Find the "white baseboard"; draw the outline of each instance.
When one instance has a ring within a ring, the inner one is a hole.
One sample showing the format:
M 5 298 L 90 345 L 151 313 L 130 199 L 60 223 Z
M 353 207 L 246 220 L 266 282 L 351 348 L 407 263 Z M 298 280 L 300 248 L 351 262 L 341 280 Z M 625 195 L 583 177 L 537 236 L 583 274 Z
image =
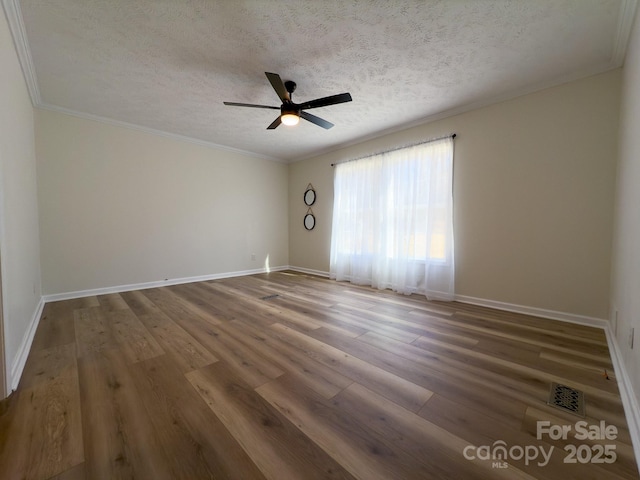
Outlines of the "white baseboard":
M 635 395 L 634 390 L 623 361 L 620 348 L 612 328 L 608 325 L 605 331 L 620 394 L 623 405 L 634 452 L 637 463 L 640 471 L 640 405 L 638 399 Z
M 609 326 L 609 321 L 605 319 L 597 318 L 557 311 L 508 303 L 497 301 L 484 299 L 462 295 L 455 295 L 455 301 L 506 311 L 534 316 L 544 318 L 588 326 L 605 329 Z
M 512 312 L 556 320 L 603 329 L 606 336 L 623 405 L 636 459 L 640 470 L 640 406 L 624 364 L 619 347 L 610 322 L 604 319 L 533 307 L 514 304 L 462 295 L 455 295 L 455 301 Z M 329 277 L 329 272 L 316 271 L 300 267 L 290 266 L 291 270 Z
M 230 272 L 158 281 L 124 285 L 47 295 L 41 297 L 13 362 L 7 377 L 7 392 L 15 391 L 20 381 L 43 310 L 46 303 L 77 298 L 136 290 L 203 281 L 249 275 L 290 269 L 287 265 L 278 267 L 266 268 L 251 270 Z
M 327 272 L 316 270 L 300 267 L 292 266 L 288 266 L 289 270 L 297 271 L 297 272 L 310 274 L 319 276 L 329 278 L 329 272 Z
M 212 280 L 242 276 L 286 270 L 289 266 L 281 266 L 279 267 L 274 267 L 240 271 L 228 272 L 198 276 L 186 277 L 149 282 L 122 285 L 77 291 L 46 295 L 44 297 L 45 303 L 56 301 L 87 297 L 90 296 L 101 295 L 168 286 Z
M 10 369 L 8 381 L 8 393 L 17 389 L 17 388 L 27 360 L 31 347 L 43 310 L 45 303 L 44 298 L 41 297 L 32 316 L 29 326 L 24 336 Z
M 538 317 L 562 321 L 605 329 L 609 324 L 609 320 L 598 318 L 545 309 L 520 305 L 468 296 L 464 295 L 455 295 L 454 300 L 459 302 L 492 308 L 499 310 L 535 316 Z M 302 267 L 290 266 L 289 269 L 294 271 L 316 275 L 329 278 L 330 274 L 329 272 L 314 270 Z

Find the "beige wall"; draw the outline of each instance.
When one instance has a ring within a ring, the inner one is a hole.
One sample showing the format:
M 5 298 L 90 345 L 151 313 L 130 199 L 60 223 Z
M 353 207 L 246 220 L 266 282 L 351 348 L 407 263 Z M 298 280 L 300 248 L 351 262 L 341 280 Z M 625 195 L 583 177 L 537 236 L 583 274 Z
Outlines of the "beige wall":
M 628 48 L 622 78 L 622 85 L 618 174 L 616 202 L 616 226 L 614 236 L 614 255 L 612 271 L 612 319 L 617 315 L 617 339 L 627 371 L 632 382 L 636 398 L 640 400 L 640 22 L 637 14 L 635 24 Z M 635 328 L 635 336 L 634 349 L 630 348 L 629 339 L 631 328 Z
M 289 181 L 290 201 L 290 265 L 325 272 L 329 270 L 333 170 L 330 164 L 395 146 L 440 136 L 455 132 L 454 221 L 456 236 L 456 290 L 459 295 L 606 319 L 608 310 L 613 199 L 618 118 L 620 72 L 616 70 L 396 133 L 291 165 Z M 302 195 L 308 183 L 313 183 L 318 195 L 317 204 L 312 207 L 317 219 L 317 228 L 307 232 L 301 224 L 305 211 Z
M 21 347 L 28 341 L 30 328 L 40 300 L 40 267 L 36 176 L 36 163 L 34 149 L 34 133 L 33 110 L 4 13 L 0 12 L 0 250 L 2 269 L 2 289 L 4 304 L 4 322 L 6 365 L 8 371 L 19 369 Z M 7 380 L 10 385 L 18 379 L 7 375 Z
M 36 109 L 36 125 L 42 266 L 44 295 L 205 275 L 261 269 L 268 260 L 270 267 L 288 265 L 288 174 L 286 165 L 224 150 L 207 147 L 49 111 Z

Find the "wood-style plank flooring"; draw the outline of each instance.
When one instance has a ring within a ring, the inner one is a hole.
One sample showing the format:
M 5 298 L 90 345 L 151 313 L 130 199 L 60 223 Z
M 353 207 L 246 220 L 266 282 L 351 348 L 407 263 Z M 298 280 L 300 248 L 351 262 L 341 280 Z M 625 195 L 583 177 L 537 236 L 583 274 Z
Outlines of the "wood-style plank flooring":
M 428 302 L 424 297 L 398 295 L 293 272 L 272 273 L 48 303 L 45 307 L 18 390 L 5 402 L 0 418 L 0 479 L 219 479 L 252 480 L 360 479 L 364 480 L 461 479 L 639 479 L 638 471 L 604 333 L 597 329 L 455 303 Z M 584 391 L 586 402 L 585 419 L 547 405 L 551 381 Z M 578 421 L 589 427 L 616 426 L 616 439 L 575 439 Z M 537 434 L 538 421 L 572 428 L 565 440 Z M 574 444 L 576 463 L 566 463 L 571 448 Z

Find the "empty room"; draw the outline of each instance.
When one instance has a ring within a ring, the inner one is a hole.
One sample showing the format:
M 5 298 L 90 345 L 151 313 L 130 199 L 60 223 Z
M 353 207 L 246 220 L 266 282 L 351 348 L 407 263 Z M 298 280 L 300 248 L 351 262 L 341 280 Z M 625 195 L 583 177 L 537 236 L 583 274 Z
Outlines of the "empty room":
M 640 27 L 637 0 L 83 0 L 2 0 L 0 19 L 0 479 L 182 479 L 281 480 L 334 479 L 387 480 L 440 479 L 640 479 L 640 314 Z

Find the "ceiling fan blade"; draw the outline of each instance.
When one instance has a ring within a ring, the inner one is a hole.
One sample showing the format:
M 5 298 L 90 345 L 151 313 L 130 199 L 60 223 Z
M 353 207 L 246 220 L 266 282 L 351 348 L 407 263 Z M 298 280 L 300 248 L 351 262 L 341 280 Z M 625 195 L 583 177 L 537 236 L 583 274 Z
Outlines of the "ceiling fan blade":
M 285 87 L 283 82 L 278 74 L 275 73 L 265 72 L 265 74 L 279 97 L 283 102 L 290 102 L 290 96 Z
M 348 93 L 343 93 L 309 101 L 298 105 L 299 109 L 308 109 L 321 107 L 331 105 L 348 102 L 352 101 L 352 96 Z
M 266 128 L 269 129 L 274 129 L 278 127 L 281 123 L 281 117 L 279 116 Z
M 307 112 L 301 111 L 300 113 L 300 117 L 323 128 L 328 129 L 332 128 L 335 125 L 321 118 L 311 114 Z
M 231 102 L 223 102 L 225 105 L 232 106 L 249 107 L 254 108 L 273 109 L 280 110 L 280 107 L 262 105 Z

